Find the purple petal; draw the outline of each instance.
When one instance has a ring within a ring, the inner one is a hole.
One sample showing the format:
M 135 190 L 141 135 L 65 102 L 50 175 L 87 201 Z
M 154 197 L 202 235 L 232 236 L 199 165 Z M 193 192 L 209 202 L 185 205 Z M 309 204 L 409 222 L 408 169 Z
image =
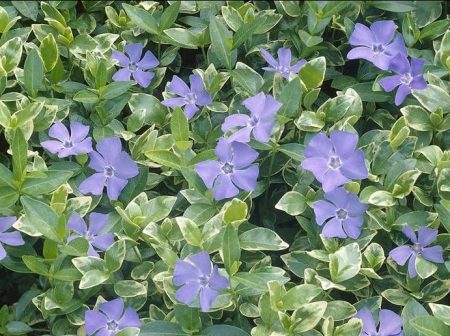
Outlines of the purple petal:
M 399 85 L 401 84 L 401 75 L 391 75 L 393 76 L 388 76 L 384 78 L 379 81 L 380 86 L 387 92 L 391 92 L 393 90 Z
M 159 65 L 159 61 L 151 51 L 146 51 L 143 57 L 137 64 L 138 67 L 144 70 L 149 70 L 147 69 L 153 68 Z
M 315 202 L 314 202 L 312 206 L 312 207 L 314 211 L 316 223 L 319 225 L 323 225 L 324 222 L 330 218 L 335 216 L 336 214 L 337 209 L 334 205 L 327 201 L 323 200 L 319 200 Z
M 98 330 L 96 334 L 94 335 L 97 336 L 111 336 L 111 333 L 107 325 L 106 326 Z
M 242 169 L 247 167 L 256 160 L 259 154 L 254 149 L 247 145 L 239 142 L 233 142 L 231 145 L 232 149 L 233 157 L 231 161 L 235 169 Z
M 385 46 L 385 51 L 383 52 L 392 57 L 398 54 L 399 54 L 407 56 L 407 49 L 403 38 L 401 34 L 397 34 L 397 35 L 394 39 L 389 45 Z
M 74 153 L 75 154 L 85 154 L 89 153 L 93 151 L 92 144 L 92 139 L 89 137 L 84 140 L 78 143 L 75 143 L 72 149 L 72 150 Z
M 233 174 L 231 174 L 231 179 L 234 184 L 241 189 L 250 192 L 256 188 L 258 175 L 259 175 L 259 169 L 256 164 L 251 166 L 246 169 L 239 170 L 235 170 Z
M 100 312 L 92 310 L 89 310 L 85 312 L 85 327 L 87 335 L 92 335 L 96 333 L 100 328 L 104 328 L 107 324 L 108 320 L 106 316 Z
M 97 236 L 92 238 L 91 242 L 93 246 L 100 250 L 105 251 L 114 243 L 114 235 L 111 233 L 105 233 L 107 234 Z
M 196 104 L 200 106 L 204 106 L 208 105 L 212 103 L 212 98 L 210 94 L 205 90 L 198 92 L 197 95 Z
M 397 55 L 391 58 L 389 69 L 392 70 L 398 74 L 405 74 L 410 72 L 410 64 L 406 56 L 401 54 L 397 54 Z
M 67 223 L 67 227 L 68 229 L 77 233 L 81 235 L 84 235 L 87 229 L 87 226 L 85 222 L 80 215 L 76 212 L 72 212 L 72 213 Z
M 178 76 L 174 75 L 169 85 L 169 90 L 170 92 L 178 95 L 184 97 L 190 93 L 190 89 L 189 88 L 184 81 L 179 78 Z
M 118 298 L 111 301 L 100 304 L 99 309 L 101 312 L 105 313 L 109 320 L 119 321 L 123 313 L 124 309 L 124 302 L 122 298 Z
M 109 199 L 112 200 L 116 200 L 118 199 L 121 192 L 126 185 L 127 185 L 128 181 L 114 176 L 107 179 L 107 194 Z
M 200 270 L 202 274 L 209 277 L 212 271 L 212 267 L 210 257 L 208 253 L 204 251 L 190 256 L 187 258 Z
M 63 147 L 63 145 L 61 141 L 55 140 L 49 140 L 41 142 L 41 146 L 48 151 L 54 154 L 58 153 Z
M 366 179 L 368 176 L 368 171 L 364 159 L 364 152 L 361 150 L 356 150 L 352 155 L 343 161 L 340 171 L 344 176 L 350 179 L 358 179 L 356 180 Z
M 100 256 L 96 251 L 92 245 L 90 241 L 89 241 L 88 245 L 88 249 L 87 254 L 88 256 L 100 258 Z
M 195 169 L 197 173 L 203 181 L 207 188 L 212 188 L 214 182 L 218 175 L 222 173 L 221 166 L 222 165 L 218 162 L 213 160 L 206 160 L 195 165 Z
M 384 53 L 379 53 L 381 54 L 374 54 L 372 59 L 372 63 L 377 67 L 380 69 L 384 70 L 388 70 L 390 66 L 392 58 L 392 56 Z
M 333 218 L 325 224 L 322 230 L 323 237 L 332 238 L 336 237 L 341 238 L 346 238 L 347 236 L 343 229 L 341 221 L 336 218 Z
M 124 151 L 122 151 L 119 156 L 119 160 L 115 165 L 115 174 L 118 178 L 123 179 L 129 179 L 134 177 L 138 175 L 139 171 L 138 167 L 134 160 L 131 158 L 129 154 Z
M 194 104 L 187 104 L 184 109 L 184 112 L 187 119 L 190 120 L 196 113 L 200 109 Z
M 205 89 L 205 87 L 201 76 L 197 74 L 193 74 L 189 76 L 190 86 L 190 91 L 195 93 L 204 91 Z
M 74 149 L 76 148 L 74 147 L 70 148 L 62 148 L 58 153 L 58 157 L 60 158 L 64 158 L 69 156 L 74 155 L 76 154 Z
M 276 68 L 278 65 L 278 63 L 271 54 L 267 51 L 263 49 L 260 49 L 260 51 L 263 57 L 269 64 L 271 66 L 274 68 Z
M 236 131 L 231 135 L 227 138 L 230 143 L 234 142 L 247 143 L 250 141 L 250 136 L 252 132 L 253 128 L 254 127 L 248 126 L 246 126 Z
M 409 95 L 411 92 L 411 90 L 409 86 L 405 85 L 400 85 L 396 93 L 395 98 L 395 102 L 396 106 L 398 106 L 402 104 L 408 94 Z
M 208 312 L 213 302 L 217 297 L 218 296 L 218 292 L 206 286 L 200 289 L 200 305 L 202 312 Z
M 311 139 L 306 146 L 304 154 L 306 158 L 315 157 L 320 157 L 324 158 L 328 160 L 329 157 L 332 150 L 332 145 L 331 141 L 324 133 L 320 132 L 313 137 Z
M 109 137 L 104 139 L 97 143 L 96 148 L 98 152 L 102 155 L 105 160 L 107 164 L 115 165 L 116 162 L 120 159 L 120 155 L 122 151 L 122 145 L 120 139 L 116 137 Z
M 377 332 L 374 320 L 371 311 L 366 307 L 365 307 L 360 310 L 359 310 L 355 316 L 357 318 L 361 319 L 363 323 L 363 330 L 366 334 L 370 335 L 371 334 L 376 334 Z
M 344 184 L 349 181 L 350 180 L 339 171 L 337 170 L 332 170 L 330 169 L 323 175 L 322 180 L 316 177 L 322 184 L 323 191 L 327 193 L 331 191 Z
M 85 139 L 89 132 L 90 127 L 78 122 L 74 121 L 70 123 L 71 136 L 70 137 L 73 143 L 79 143 L 81 142 Z
M 127 68 L 124 68 L 120 69 L 112 76 L 112 80 L 117 81 L 126 81 L 130 80 L 131 75 L 131 71 Z
M 425 59 L 421 58 L 419 58 L 411 57 L 411 73 L 413 77 L 417 76 L 418 75 L 422 75 L 424 66 L 425 64 Z
M 282 103 L 281 103 L 275 99 L 272 95 L 266 95 L 264 98 L 264 106 L 262 110 L 259 115 L 259 119 L 261 120 L 268 121 L 272 121 L 274 117 L 279 110 L 282 106 Z
M 248 115 L 244 114 L 234 114 L 225 118 L 225 119 L 222 124 L 221 128 L 223 132 L 226 132 L 233 128 L 238 127 L 243 127 L 247 125 L 250 121 L 250 117 Z
M 134 309 L 130 308 L 127 308 L 124 313 L 122 317 L 118 322 L 118 327 L 119 329 L 123 329 L 133 327 L 138 328 L 141 326 L 141 322 L 137 313 Z
M 425 227 L 421 227 L 418 232 L 418 242 L 422 247 L 426 247 L 430 244 L 436 239 L 438 231 L 430 228 Z
M 190 263 L 186 261 L 181 260 L 177 260 L 174 268 L 173 277 L 173 282 L 175 286 L 180 286 L 185 284 L 189 282 L 198 282 L 198 281 L 202 274 L 201 274 L 199 269 Z
M 63 123 L 59 122 L 57 122 L 51 126 L 48 133 L 50 137 L 55 138 L 63 142 L 67 140 L 69 140 L 70 137 L 68 131 L 66 127 Z
M 401 231 L 405 236 L 409 238 L 412 243 L 418 243 L 418 241 L 415 233 L 413 229 L 409 226 L 404 226 Z
M 128 55 L 131 62 L 138 63 L 141 58 L 143 48 L 142 44 L 138 43 L 134 44 L 126 44 L 124 48 L 127 55 Z
M 325 194 L 325 199 L 326 199 L 334 204 L 336 209 L 339 208 L 347 210 L 348 205 L 350 196 L 354 194 L 349 193 L 345 188 L 341 187 L 326 193 Z
M 272 131 L 275 124 L 275 121 L 271 121 L 267 122 L 260 122 L 255 125 L 253 129 L 253 135 L 256 140 L 262 143 L 268 143 L 271 137 Z
M 364 217 L 363 216 L 360 216 L 356 217 L 349 217 L 343 221 L 343 228 L 348 237 L 353 238 L 351 239 L 356 239 L 360 236 L 361 232 L 361 228 L 364 221 Z
M 143 88 L 147 88 L 150 84 L 152 80 L 155 75 L 153 72 L 146 72 L 140 69 L 138 69 L 134 72 L 133 73 L 133 77 L 139 85 Z
M 409 258 L 413 252 L 413 251 L 410 246 L 400 246 L 396 248 L 395 248 L 389 252 L 389 255 L 398 265 L 403 266 Z
M 14 231 L 12 232 L 6 232 L 0 233 L 0 241 L 4 244 L 11 246 L 20 246 L 25 244 L 25 243 L 19 231 Z
M 358 135 L 354 133 L 341 131 L 333 131 L 330 135 L 331 142 L 337 154 L 341 159 L 345 159 L 353 154 L 356 148 L 358 141 Z
M 95 235 L 97 235 L 108 223 L 109 216 L 106 214 L 99 213 L 95 212 L 92 212 L 89 216 L 89 232 Z
M 200 290 L 200 284 L 198 281 L 195 281 L 187 283 L 177 290 L 175 296 L 177 300 L 187 305 L 189 305 L 195 298 L 198 294 Z
M 181 97 L 176 97 L 178 98 L 170 98 L 164 99 L 161 103 L 165 106 L 170 107 L 174 107 L 178 106 L 180 107 L 185 105 L 186 103 L 185 98 Z
M 222 138 L 220 138 L 217 143 L 215 150 L 215 153 L 219 160 L 224 163 L 227 162 L 231 162 L 232 158 L 232 149 L 231 145 L 226 139 Z
M 426 247 L 422 248 L 422 254 L 425 259 L 436 263 L 444 263 L 443 254 L 443 250 L 442 246 L 435 246 L 431 247 Z
M 329 169 L 327 161 L 323 158 L 319 157 L 320 158 L 312 157 L 310 158 L 304 159 L 301 164 L 302 168 L 309 171 L 315 176 L 318 181 L 322 182 L 325 174 Z
M 307 63 L 306 60 L 302 59 L 303 60 L 300 60 L 292 66 L 290 68 L 290 72 L 294 73 L 298 73 L 303 66 Z
M 213 188 L 213 194 L 215 199 L 219 201 L 226 198 L 230 198 L 235 196 L 239 194 L 239 189 L 236 188 L 232 182 L 229 176 L 224 174 L 220 174 L 215 181 Z
M 422 90 L 427 88 L 427 83 L 424 78 L 424 77 L 420 75 L 415 77 L 414 77 L 410 84 L 411 89 Z
M 276 72 L 277 70 L 275 68 L 269 67 L 263 67 L 262 69 L 269 72 Z
M 16 222 L 17 218 L 14 216 L 10 216 L 6 217 L 0 217 L 0 233 L 4 232 L 7 230 Z
M 264 111 L 265 104 L 265 100 L 266 96 L 263 92 L 261 92 L 256 95 L 248 98 L 243 101 L 242 104 L 243 105 L 250 111 L 252 116 L 260 116 Z
M 90 193 L 97 196 L 102 194 L 106 181 L 106 177 L 102 174 L 104 173 L 95 173 L 86 179 L 80 184 L 79 189 L 80 193 L 84 194 L 85 195 L 89 193 Z
M 113 50 L 111 56 L 114 59 L 118 61 L 120 66 L 125 67 L 126 67 L 129 65 L 130 61 L 128 57 L 124 54 L 123 53 L 116 50 Z
M 291 66 L 291 60 L 292 56 L 291 53 L 291 49 L 287 48 L 279 48 L 277 52 L 278 56 L 278 61 L 280 66 L 289 67 Z
M 347 58 L 351 60 L 356 59 L 364 59 L 370 62 L 374 62 L 374 54 L 371 48 L 367 47 L 356 47 L 352 49 L 351 49 L 347 55 Z
M 370 46 L 375 42 L 375 38 L 373 32 L 367 27 L 359 23 L 356 23 L 353 31 L 349 39 L 349 43 L 354 46 Z
M 356 195 L 352 193 L 348 193 L 348 198 L 346 208 L 345 208 L 350 216 L 352 217 L 364 215 L 365 212 L 367 211 L 368 207 L 366 204 L 361 203 L 359 199 Z
M 88 166 L 98 172 L 103 172 L 105 167 L 108 163 L 104 160 L 103 156 L 101 156 L 98 152 L 92 151 L 94 152 L 89 153 L 90 160 Z
M 415 268 L 416 256 L 416 254 L 412 253 L 408 263 L 408 273 L 410 278 L 414 278 L 417 276 L 417 272 Z
M 379 333 L 386 335 L 397 335 L 402 331 L 402 327 L 403 321 L 402 317 L 391 311 L 386 309 L 381 309 L 379 315 L 380 324 L 379 329 Z
M 7 255 L 6 251 L 0 241 L 0 261 L 4 259 Z
M 226 278 L 219 274 L 218 268 L 215 264 L 213 271 L 209 281 L 209 285 L 212 289 L 216 290 L 220 290 L 228 287 L 229 286 L 229 282 L 227 278 Z
M 387 44 L 392 41 L 393 38 L 397 27 L 393 21 L 391 20 L 382 20 L 374 22 L 370 27 L 370 30 L 373 32 L 376 42 L 380 44 Z

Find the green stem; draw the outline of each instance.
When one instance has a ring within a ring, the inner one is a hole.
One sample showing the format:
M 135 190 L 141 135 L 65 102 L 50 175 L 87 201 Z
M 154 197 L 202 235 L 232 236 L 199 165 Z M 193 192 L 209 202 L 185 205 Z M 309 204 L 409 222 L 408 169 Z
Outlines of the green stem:
M 266 209 L 268 205 L 269 198 L 270 180 L 271 174 L 272 176 L 273 167 L 275 160 L 275 156 L 276 150 L 272 148 L 270 161 L 269 165 L 269 169 L 267 179 L 267 183 L 266 181 L 267 187 L 265 192 L 264 201 L 264 209 Z

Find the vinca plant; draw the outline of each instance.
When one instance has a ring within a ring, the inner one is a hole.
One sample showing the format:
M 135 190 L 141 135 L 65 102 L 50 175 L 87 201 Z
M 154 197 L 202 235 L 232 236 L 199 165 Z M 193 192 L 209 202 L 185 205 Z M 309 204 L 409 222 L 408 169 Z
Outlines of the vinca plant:
M 450 336 L 450 5 L 443 1 L 0 1 L 0 335 L 157 336 Z

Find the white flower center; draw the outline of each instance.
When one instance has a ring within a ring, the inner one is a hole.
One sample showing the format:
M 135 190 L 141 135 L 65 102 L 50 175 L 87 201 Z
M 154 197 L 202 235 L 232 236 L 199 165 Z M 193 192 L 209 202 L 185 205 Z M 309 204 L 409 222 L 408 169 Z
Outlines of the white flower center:
M 418 254 L 422 254 L 422 247 L 419 243 L 415 243 L 412 247 L 413 250 Z
M 112 320 L 112 321 L 107 322 L 107 326 L 108 330 L 113 332 L 118 331 L 118 323 L 116 321 Z
M 230 163 L 226 163 L 222 166 L 222 170 L 225 174 L 229 174 L 233 172 L 233 165 L 229 164 Z
M 115 170 L 113 166 L 109 165 L 104 167 L 104 176 L 108 178 L 113 177 L 115 174 Z
M 339 157 L 335 155 L 331 155 L 328 162 L 329 169 L 330 168 L 334 170 L 339 169 L 342 165 L 342 163 Z
M 413 78 L 414 77 L 410 74 L 412 73 L 407 73 L 402 75 L 400 80 L 402 84 L 408 85 L 412 82 Z
M 129 70 L 132 72 L 136 71 L 138 67 L 137 66 L 136 62 L 130 62 L 129 66 Z
M 73 142 L 69 139 L 70 140 L 65 140 L 63 143 L 63 147 L 67 149 L 68 148 L 72 148 L 73 146 Z
M 342 209 L 338 209 L 336 212 L 338 219 L 346 219 L 348 215 L 348 212 L 346 210 Z
M 381 44 L 374 44 L 372 47 L 372 51 L 376 54 L 381 54 L 384 50 L 384 46 Z
M 186 104 L 195 104 L 197 100 L 197 95 L 194 93 L 191 92 L 189 93 L 185 96 L 185 100 Z
M 276 68 L 277 71 L 283 74 L 288 75 L 290 74 L 290 68 L 286 66 L 280 65 L 279 64 Z

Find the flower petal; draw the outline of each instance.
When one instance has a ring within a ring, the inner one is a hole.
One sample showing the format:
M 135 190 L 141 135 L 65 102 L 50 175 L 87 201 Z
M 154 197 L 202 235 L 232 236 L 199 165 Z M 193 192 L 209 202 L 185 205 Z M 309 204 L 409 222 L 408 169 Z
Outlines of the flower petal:
M 73 153 L 78 155 L 79 154 L 87 154 L 93 151 L 92 142 L 92 138 L 89 137 L 84 140 L 78 143 L 75 143 L 72 149 Z
M 430 247 L 426 247 L 422 248 L 422 254 L 425 259 L 436 263 L 444 263 L 443 254 L 443 250 L 442 246 L 434 246 Z
M 81 216 L 76 212 L 72 212 L 72 213 L 67 223 L 67 227 L 68 229 L 77 233 L 81 235 L 84 235 L 87 229 L 87 226 L 85 222 Z
M 111 55 L 111 59 L 112 58 L 118 61 L 120 66 L 125 67 L 126 67 L 129 65 L 130 61 L 128 57 L 123 53 L 116 50 L 113 50 Z
M 213 194 L 215 199 L 219 201 L 224 199 L 233 197 L 239 194 L 239 189 L 235 187 L 231 180 L 229 176 L 225 174 L 220 174 L 217 178 L 214 183 L 213 190 Z
M 185 98 L 181 97 L 176 97 L 178 98 L 170 98 L 164 99 L 161 103 L 165 106 L 170 107 L 174 107 L 178 106 L 180 107 L 185 105 L 186 103 Z
M 195 168 L 196 172 L 200 177 L 203 181 L 207 188 L 212 188 L 215 180 L 216 179 L 218 175 L 222 173 L 221 166 L 222 166 L 219 162 L 212 160 L 206 160 L 195 165 Z
M 55 138 L 63 142 L 67 140 L 69 140 L 70 136 L 68 132 L 68 130 L 64 124 L 60 122 L 55 122 L 50 128 L 48 133 L 50 137 Z
M 189 88 L 184 81 L 179 78 L 178 76 L 174 75 L 169 85 L 169 90 L 170 92 L 178 95 L 184 97 L 191 92 Z
M 369 308 L 365 307 L 360 310 L 359 310 L 355 316 L 357 318 L 361 319 L 363 323 L 363 330 L 367 335 L 376 334 L 377 332 L 373 316 Z
M 114 235 L 111 233 L 105 233 L 107 234 L 97 236 L 92 238 L 91 242 L 93 246 L 100 250 L 105 251 L 114 243 Z
M 103 193 L 104 185 L 105 187 L 106 177 L 102 174 L 104 173 L 95 173 L 86 179 L 80 184 L 79 189 L 80 193 L 81 193 L 85 195 L 89 193 L 90 193 L 94 195 L 100 195 Z
M 118 328 L 119 330 L 132 327 L 139 328 L 142 324 L 139 318 L 139 316 L 135 310 L 131 308 L 126 308 L 126 309 L 122 317 L 118 322 Z
M 217 143 L 215 150 L 215 153 L 219 160 L 224 163 L 227 162 L 231 162 L 232 158 L 232 150 L 231 143 L 226 140 L 227 139 L 221 138 L 220 138 Z
M 398 106 L 402 104 L 408 94 L 409 95 L 411 92 L 411 88 L 406 85 L 400 85 L 396 93 L 395 98 L 395 102 L 396 106 Z
M 325 221 L 332 217 L 336 216 L 337 207 L 331 203 L 327 201 L 323 200 L 318 200 L 318 201 L 313 202 L 312 207 L 314 211 L 316 223 L 319 225 L 323 225 Z
M 202 252 L 197 253 L 188 257 L 188 258 L 192 263 L 195 267 L 196 267 L 201 271 L 202 275 L 209 276 L 211 275 L 212 269 L 211 260 L 209 255 L 206 251 L 202 251 Z
M 109 218 L 108 214 L 104 214 L 95 212 L 91 212 L 89 216 L 89 231 L 90 233 L 95 235 L 99 234 L 104 227 L 108 224 L 108 220 Z
M 218 296 L 218 292 L 211 288 L 207 286 L 200 289 L 200 302 L 201 312 L 205 312 L 209 311 L 212 304 L 217 297 Z
M 381 309 L 379 315 L 380 324 L 379 329 L 379 333 L 383 334 L 384 335 L 398 335 L 402 330 L 403 321 L 402 317 L 391 311 L 386 309 Z
M 17 218 L 14 216 L 8 216 L 6 217 L 0 217 L 0 233 L 3 232 L 5 232 L 7 230 L 16 222 Z
M 194 104 L 187 104 L 184 109 L 184 113 L 187 119 L 190 120 L 196 113 L 200 109 Z
M 332 144 L 330 139 L 322 132 L 321 132 L 312 137 L 306 146 L 304 154 L 306 158 L 315 157 L 320 157 L 324 158 L 328 161 L 332 148 Z
M 229 285 L 229 280 L 220 274 L 216 265 L 214 265 L 213 271 L 209 281 L 209 285 L 212 289 L 217 290 L 226 289 Z
M 366 26 L 359 23 L 355 23 L 354 30 L 349 38 L 349 43 L 354 46 L 370 46 L 375 42 L 375 38 L 373 32 L 367 27 Z
M 234 173 L 230 174 L 232 182 L 239 188 L 249 192 L 253 191 L 256 188 L 258 175 L 259 175 L 259 166 L 255 164 L 245 169 L 239 170 L 235 170 Z
M 134 177 L 138 175 L 139 173 L 139 169 L 137 164 L 136 163 L 127 152 L 123 151 L 119 154 L 119 159 L 116 163 L 114 167 L 115 169 L 115 176 L 116 176 L 121 179 L 129 179 Z
M 195 298 L 198 294 L 200 290 L 200 283 L 196 281 L 191 282 L 187 283 L 177 290 L 175 296 L 178 301 L 188 305 L 193 302 Z
M 235 142 L 246 143 L 250 142 L 250 137 L 253 129 L 254 128 L 248 125 L 240 129 L 236 130 L 233 134 L 229 135 L 227 139 L 230 143 Z
M 85 327 L 87 335 L 91 336 L 92 335 L 96 333 L 99 329 L 105 327 L 107 324 L 108 320 L 106 316 L 102 313 L 98 311 L 92 310 L 87 310 L 85 313 Z
M 275 121 L 269 121 L 267 122 L 260 122 L 256 124 L 253 128 L 253 135 L 255 139 L 256 140 L 262 143 L 268 143 L 271 137 L 272 131 L 275 124 Z
M 348 237 L 353 238 L 351 239 L 356 239 L 360 236 L 361 232 L 361 228 L 364 221 L 364 217 L 363 216 L 359 216 L 357 217 L 350 217 L 346 218 L 343 222 L 343 228 Z
M 0 241 L 4 244 L 11 246 L 20 246 L 25 244 L 25 243 L 19 231 L 13 231 L 11 232 L 6 232 L 0 233 Z
M 398 74 L 405 74 L 410 72 L 410 64 L 406 56 L 401 54 L 398 54 L 391 58 L 389 69 L 392 70 Z
M 343 175 L 339 170 L 333 170 L 329 169 L 323 176 L 321 181 L 318 179 L 322 184 L 323 191 L 327 193 L 331 191 L 344 184 L 349 181 L 348 177 Z
M 372 63 L 374 59 L 374 55 L 373 50 L 367 47 L 356 47 L 352 49 L 351 49 L 347 55 L 348 60 L 360 59 L 364 59 Z
M 247 125 L 250 121 L 250 117 L 248 115 L 244 114 L 234 114 L 225 118 L 225 119 L 222 124 L 221 128 L 223 132 L 226 132 L 236 127 L 243 127 Z
M 102 155 L 101 156 L 98 152 L 92 151 L 93 152 L 89 153 L 90 160 L 88 166 L 98 172 L 102 172 L 103 173 L 105 166 L 107 166 L 108 163 L 105 160 Z
M 302 59 L 303 60 L 300 60 L 292 66 L 290 68 L 290 72 L 295 73 L 295 74 L 299 72 L 302 67 L 307 63 L 306 60 Z
M 126 81 L 130 80 L 131 75 L 131 71 L 127 68 L 121 68 L 123 69 L 119 69 L 112 77 L 112 80 L 115 81 Z
M 103 139 L 97 143 L 96 148 L 98 152 L 102 155 L 108 165 L 109 164 L 114 165 L 119 160 L 121 152 L 122 152 L 122 145 L 120 139 L 116 137 L 109 137 Z
M 159 61 L 151 51 L 146 51 L 143 57 L 137 64 L 138 67 L 144 70 L 149 70 L 147 69 L 153 68 L 159 65 Z
M 336 208 L 335 210 L 339 209 L 338 208 L 347 210 L 347 207 L 349 202 L 349 198 L 351 194 L 351 193 L 346 190 L 345 188 L 341 187 L 325 193 L 325 199 L 326 199 L 334 204 Z
M 408 263 L 408 274 L 410 278 L 414 278 L 418 275 L 415 267 L 416 259 L 417 258 L 416 254 L 412 253 Z
M 398 54 L 399 54 L 407 56 L 407 49 L 402 35 L 401 34 L 397 34 L 393 41 L 390 44 L 386 46 L 385 47 L 384 53 L 392 57 Z
M 398 86 L 401 84 L 401 75 L 391 75 L 393 76 L 388 76 L 384 78 L 379 81 L 379 85 L 387 92 L 391 92 L 393 90 Z
M 422 90 L 427 88 L 427 83 L 422 75 L 417 75 L 419 76 L 414 77 L 410 84 L 410 87 L 413 89 L 418 90 Z
M 340 171 L 344 176 L 350 179 L 354 179 L 359 180 L 368 178 L 368 171 L 364 159 L 364 152 L 361 150 L 356 150 L 352 155 L 343 161 Z
M 336 237 L 341 238 L 346 238 L 347 236 L 343 229 L 341 221 L 336 218 L 333 218 L 325 224 L 322 230 L 323 237 L 332 238 Z
M 421 227 L 418 232 L 418 243 L 423 247 L 425 247 L 431 244 L 431 243 L 435 241 L 436 237 L 437 237 L 438 231 L 430 228 L 425 227 Z
M 288 67 L 288 69 L 291 65 L 291 58 L 292 60 L 291 49 L 289 48 L 279 48 L 277 52 L 278 56 L 278 61 L 280 66 Z
M 143 49 L 143 45 L 139 43 L 135 43 L 137 44 L 129 44 L 125 45 L 124 49 L 127 54 L 128 55 L 131 62 L 138 63 L 141 57 Z
M 395 248 L 389 252 L 389 256 L 399 265 L 401 266 L 405 265 L 406 261 L 409 259 L 413 252 L 410 246 L 400 246 Z
M 242 169 L 247 167 L 256 160 L 259 155 L 258 152 L 246 144 L 238 142 L 234 142 L 231 144 L 232 150 L 232 154 L 233 156 L 231 161 L 235 169 Z
M 57 154 L 63 147 L 63 145 L 61 141 L 55 140 L 49 140 L 41 142 L 41 146 L 48 151 L 53 154 Z
M 122 298 L 119 298 L 100 304 L 99 309 L 101 312 L 105 313 L 107 317 L 111 320 L 118 321 L 122 316 L 124 309 L 124 302 Z
M 425 59 L 421 58 L 419 58 L 411 57 L 411 73 L 413 77 L 414 77 L 418 75 L 422 75 L 423 74 L 423 70 L 425 63 Z
M 268 62 L 271 67 L 276 68 L 278 65 L 278 63 L 271 54 L 267 51 L 263 49 L 260 49 L 260 52 L 265 60 Z
M 381 20 L 375 22 L 371 24 L 370 29 L 373 33 L 375 39 L 377 43 L 382 44 L 387 44 L 392 41 L 393 38 L 397 28 L 396 24 L 391 20 Z
M 133 73 L 133 77 L 139 85 L 143 88 L 147 88 L 150 84 L 152 80 L 155 75 L 153 72 L 148 71 L 144 71 L 140 69 L 138 69 L 134 72 Z
M 107 179 L 107 194 L 109 199 L 112 200 L 116 200 L 118 199 L 121 192 L 127 184 L 128 182 L 127 180 L 123 179 L 114 176 Z
M 244 106 L 250 111 L 252 116 L 259 116 L 263 113 L 265 105 L 265 101 L 266 97 L 264 93 L 262 92 L 261 92 L 251 97 L 245 99 L 242 103 L 243 107 Z
M 173 273 L 173 282 L 175 286 L 180 286 L 185 284 L 189 282 L 197 282 L 202 275 L 199 269 L 190 263 L 186 261 L 178 259 L 176 262 Z
M 405 236 L 409 238 L 412 243 L 418 243 L 418 241 L 416 235 L 414 231 L 411 227 L 407 225 L 408 226 L 404 226 L 401 231 Z
M 0 261 L 4 259 L 7 255 L 6 251 L 0 241 Z
M 329 169 L 327 161 L 323 158 L 319 157 L 313 157 L 305 159 L 301 162 L 301 167 L 306 170 L 310 171 L 316 178 L 319 182 L 322 182 L 325 174 Z
M 352 132 L 338 131 L 336 130 L 331 132 L 330 136 L 331 142 L 337 154 L 342 160 L 352 155 L 356 148 L 358 141 L 358 135 Z

